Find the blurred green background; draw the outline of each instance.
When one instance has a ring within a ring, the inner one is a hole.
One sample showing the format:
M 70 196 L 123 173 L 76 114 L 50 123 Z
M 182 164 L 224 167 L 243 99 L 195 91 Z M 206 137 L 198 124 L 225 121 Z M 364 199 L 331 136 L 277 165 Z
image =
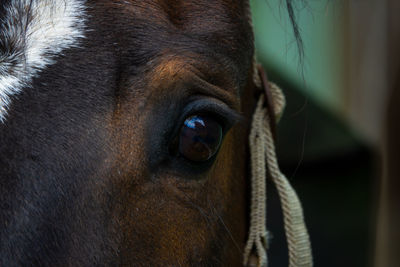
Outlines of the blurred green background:
M 312 241 L 315 266 L 340 266 L 345 267 L 372 266 L 374 245 L 374 232 L 375 192 L 377 168 L 375 161 L 374 136 L 358 124 L 352 122 L 353 115 L 359 111 L 353 107 L 353 99 L 359 97 L 349 88 L 356 82 L 351 77 L 352 60 L 350 38 L 351 31 L 352 7 L 341 2 L 323 1 L 307 1 L 305 5 L 299 1 L 295 9 L 304 45 L 304 59 L 300 60 L 299 52 L 287 12 L 285 1 L 275 0 L 251 0 L 258 61 L 263 64 L 267 71 L 269 79 L 277 83 L 284 91 L 287 101 L 285 113 L 280 123 L 277 147 L 281 167 L 297 191 L 302 201 Z M 270 266 L 287 266 L 287 254 L 279 201 L 272 185 L 269 185 L 268 220 L 267 225 L 273 236 L 269 252 Z
M 290 80 L 299 85 L 299 89 L 303 90 L 306 94 L 329 109 L 336 111 L 340 111 L 342 107 L 341 97 L 339 88 L 343 88 L 341 77 L 343 71 L 341 61 L 343 54 L 341 40 L 337 37 L 342 35 L 342 24 L 344 17 L 340 10 L 340 6 L 335 6 L 327 1 L 308 1 L 304 4 L 297 2 L 296 9 L 297 21 L 300 27 L 302 39 L 303 39 L 305 56 L 303 64 L 300 64 L 298 51 L 284 1 L 275 0 L 271 1 L 259 0 L 252 0 L 252 7 L 254 22 L 254 29 L 256 37 L 256 46 L 259 60 L 266 63 L 270 67 L 275 69 Z

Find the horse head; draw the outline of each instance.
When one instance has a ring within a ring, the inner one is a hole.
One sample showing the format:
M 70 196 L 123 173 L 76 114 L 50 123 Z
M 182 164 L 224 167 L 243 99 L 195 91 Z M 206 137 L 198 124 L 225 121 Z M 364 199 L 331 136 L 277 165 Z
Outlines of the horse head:
M 248 1 L 244 0 L 139 0 L 2 0 L 0 7 L 0 265 L 81 266 L 108 265 L 157 266 L 240 266 L 249 224 L 249 201 L 248 134 L 255 103 L 254 48 Z
M 0 154 L 1 184 L 0 203 L 0 252 L 2 265 L 22 265 L 30 263 L 45 265 L 65 265 L 128 264 L 137 266 L 186 265 L 223 265 L 241 263 L 241 252 L 246 236 L 246 174 L 248 120 L 252 107 L 252 78 L 253 40 L 247 1 L 177 1 L 155 0 L 138 1 L 24 0 L 6 0 L 0 4 L 1 23 L 0 42 L 0 93 L 1 97 Z

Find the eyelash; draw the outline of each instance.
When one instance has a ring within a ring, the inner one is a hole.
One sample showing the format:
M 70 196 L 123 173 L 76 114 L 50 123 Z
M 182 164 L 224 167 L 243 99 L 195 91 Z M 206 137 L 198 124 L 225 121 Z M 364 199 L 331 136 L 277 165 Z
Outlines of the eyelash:
M 204 115 L 212 117 L 216 119 L 223 127 L 223 133 L 226 133 L 236 122 L 240 121 L 242 117 L 235 111 L 234 111 L 221 101 L 213 98 L 207 97 L 201 97 L 201 99 L 198 95 L 195 99 L 190 102 L 186 106 L 183 110 L 182 115 L 179 117 L 177 125 L 179 125 L 179 129 L 183 124 L 186 118 L 193 115 Z

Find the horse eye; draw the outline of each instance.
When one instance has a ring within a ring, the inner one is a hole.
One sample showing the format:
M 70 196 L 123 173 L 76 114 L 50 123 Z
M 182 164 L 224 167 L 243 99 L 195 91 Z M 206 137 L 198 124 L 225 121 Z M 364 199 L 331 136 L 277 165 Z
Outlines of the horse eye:
M 197 162 L 201 162 L 206 161 L 216 154 L 221 143 L 222 139 L 222 126 L 214 119 L 208 116 L 193 115 L 187 118 L 186 119 L 180 131 L 179 140 L 179 153 L 189 160 Z

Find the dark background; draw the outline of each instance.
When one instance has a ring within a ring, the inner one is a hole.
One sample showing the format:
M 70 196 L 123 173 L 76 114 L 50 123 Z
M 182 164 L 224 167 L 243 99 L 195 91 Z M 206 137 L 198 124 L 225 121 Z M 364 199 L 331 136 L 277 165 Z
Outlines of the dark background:
M 374 151 L 356 137 L 342 121 L 337 118 L 302 94 L 289 82 L 272 69 L 267 67 L 269 78 L 284 88 L 287 102 L 286 109 L 278 127 L 278 134 L 277 151 L 281 169 L 294 187 L 301 199 L 312 244 L 314 261 L 314 266 L 335 267 L 339 266 L 344 267 L 372 266 L 374 257 L 375 231 L 375 216 L 377 205 L 377 176 L 379 169 L 377 158 Z M 283 221 L 278 198 L 273 183 L 268 183 L 267 226 L 273 237 L 268 251 L 270 266 L 287 266 L 287 250 L 283 227 Z

